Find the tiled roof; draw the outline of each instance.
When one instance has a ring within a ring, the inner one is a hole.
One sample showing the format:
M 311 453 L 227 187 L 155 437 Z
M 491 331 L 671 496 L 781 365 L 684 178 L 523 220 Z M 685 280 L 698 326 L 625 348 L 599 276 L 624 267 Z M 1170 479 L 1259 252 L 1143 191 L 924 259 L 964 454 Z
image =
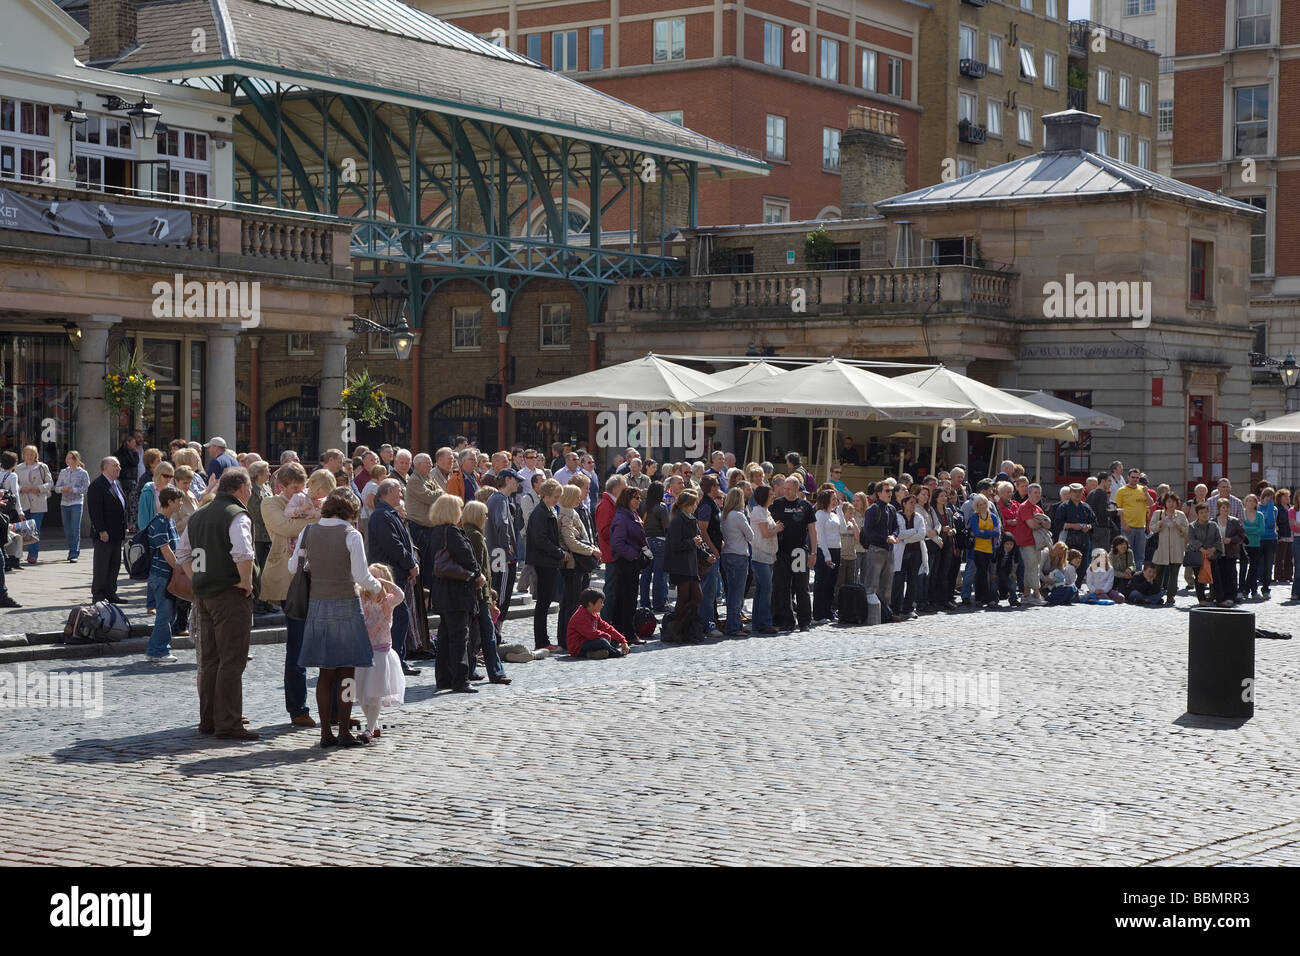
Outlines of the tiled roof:
M 1094 197 L 1146 193 L 1241 212 L 1257 212 L 1254 207 L 1165 176 L 1083 149 L 1042 152 L 957 179 L 896 196 L 876 203 L 879 211 L 900 212 L 939 205 L 1010 201 L 1051 197 Z
M 143 0 L 138 13 L 138 44 L 113 64 L 97 64 L 115 70 L 174 77 L 204 85 L 200 78 L 237 74 L 314 88 L 324 85 L 347 88 L 371 99 L 411 98 L 448 113 L 485 116 L 511 124 L 538 127 L 610 144 L 631 146 L 731 169 L 764 172 L 767 165 L 748 153 L 667 121 L 395 0 Z M 64 8 L 80 21 L 85 16 L 84 0 L 64 0 Z M 206 50 L 193 51 L 192 29 L 203 28 Z

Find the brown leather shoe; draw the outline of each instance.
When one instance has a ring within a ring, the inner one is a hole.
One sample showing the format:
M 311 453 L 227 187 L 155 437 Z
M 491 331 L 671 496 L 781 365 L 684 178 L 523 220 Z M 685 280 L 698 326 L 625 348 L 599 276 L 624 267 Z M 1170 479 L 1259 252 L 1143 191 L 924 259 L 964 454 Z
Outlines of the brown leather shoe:
M 200 726 L 198 729 L 199 733 L 205 735 L 211 735 L 215 733 L 215 729 L 211 727 L 206 727 Z
M 216 732 L 215 736 L 219 739 L 224 739 L 248 741 L 256 740 L 260 739 L 260 735 L 256 733 L 241 728 L 237 730 Z
M 317 725 L 313 718 L 308 714 L 305 714 L 296 716 L 291 719 L 291 724 L 297 726 L 315 728 Z

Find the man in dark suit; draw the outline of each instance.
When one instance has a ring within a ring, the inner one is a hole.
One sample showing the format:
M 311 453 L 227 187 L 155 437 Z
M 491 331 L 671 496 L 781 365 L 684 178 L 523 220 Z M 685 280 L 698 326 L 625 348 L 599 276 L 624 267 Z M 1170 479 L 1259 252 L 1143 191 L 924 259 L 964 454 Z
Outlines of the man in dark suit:
M 389 566 L 394 582 L 406 592 L 409 586 L 419 585 L 419 557 L 415 550 L 401 510 L 402 494 L 402 483 L 393 477 L 381 482 L 375 494 L 375 508 L 369 519 L 367 534 L 367 558 L 372 563 L 381 563 Z M 406 601 L 394 607 L 392 626 L 392 645 L 402 662 L 403 674 L 418 675 L 419 670 L 408 666 L 406 660 L 406 639 L 410 623 Z
M 119 481 L 122 467 L 117 458 L 109 456 L 102 460 L 100 476 L 90 483 L 86 497 L 86 504 L 93 535 L 93 556 L 92 601 L 106 600 L 115 604 L 127 603 L 117 596 L 117 580 L 120 570 L 123 540 L 126 534 L 126 493 Z

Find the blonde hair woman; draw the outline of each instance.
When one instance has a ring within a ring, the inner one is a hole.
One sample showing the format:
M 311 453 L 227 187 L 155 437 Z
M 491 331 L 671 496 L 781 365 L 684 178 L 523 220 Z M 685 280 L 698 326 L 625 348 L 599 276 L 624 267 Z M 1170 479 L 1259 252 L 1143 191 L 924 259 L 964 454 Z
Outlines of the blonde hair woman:
M 44 517 L 48 509 L 48 499 L 53 486 L 53 479 L 47 466 L 40 461 L 37 446 L 28 445 L 22 448 L 22 461 L 15 469 L 19 492 L 20 505 L 27 518 L 34 521 L 38 539 L 27 547 L 27 563 L 32 564 L 37 563 L 40 543 L 39 536 Z
M 61 514 L 68 547 L 67 563 L 75 563 L 79 557 L 80 549 L 82 514 L 85 495 L 90 485 L 90 478 L 83 465 L 79 451 L 70 450 L 65 457 L 65 468 L 60 471 L 55 483 L 55 491 L 61 493 Z
M 470 624 L 468 655 L 471 680 L 482 679 L 473 671 L 477 656 L 481 650 L 490 681 L 495 684 L 510 684 L 510 679 L 506 675 L 497 652 L 495 619 L 499 611 L 489 582 L 484 574 L 484 582 L 476 589 L 477 607 Z M 484 530 L 488 516 L 487 506 L 481 501 L 476 500 L 466 503 L 462 512 L 461 523 L 480 569 L 491 568 Z
M 469 654 L 469 622 L 478 605 L 477 593 L 486 583 L 486 569 L 479 565 L 466 532 L 460 526 L 464 504 L 458 496 L 446 492 L 435 500 L 431 510 L 430 553 L 426 560 L 434 561 L 433 602 L 440 614 L 435 663 L 435 680 L 437 689 L 465 693 L 477 693 L 470 683 L 473 661 Z
M 158 492 L 170 485 L 174 476 L 174 468 L 170 463 L 159 460 L 154 462 L 151 470 L 152 480 L 146 483 L 139 489 L 137 508 L 137 528 L 146 528 L 158 509 Z
M 567 631 L 567 623 L 577 609 L 580 595 L 589 585 L 591 572 L 601 561 L 599 548 L 591 540 L 586 527 L 576 509 L 583 499 L 582 489 L 577 484 L 567 484 L 560 491 L 558 522 L 562 547 L 572 556 L 572 566 L 560 568 L 562 592 L 559 608 L 560 635 L 564 636 Z

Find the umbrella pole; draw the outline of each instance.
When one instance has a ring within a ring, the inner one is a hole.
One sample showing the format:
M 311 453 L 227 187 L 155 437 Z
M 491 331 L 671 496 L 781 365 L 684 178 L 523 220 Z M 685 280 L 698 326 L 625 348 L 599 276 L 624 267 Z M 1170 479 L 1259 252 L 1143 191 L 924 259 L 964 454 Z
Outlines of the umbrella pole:
M 1041 456 L 1043 440 L 1038 438 L 1035 442 L 1036 451 L 1035 462 L 1035 474 L 1034 481 L 1041 484 Z
M 903 467 L 905 452 L 904 450 L 900 449 L 898 471 L 898 478 L 900 482 L 903 474 Z
M 929 475 L 936 475 L 937 449 L 939 429 L 939 424 L 937 421 L 933 424 L 932 443 L 932 450 Z
M 835 420 L 828 417 L 827 437 L 826 481 L 831 482 L 831 472 L 834 456 Z

